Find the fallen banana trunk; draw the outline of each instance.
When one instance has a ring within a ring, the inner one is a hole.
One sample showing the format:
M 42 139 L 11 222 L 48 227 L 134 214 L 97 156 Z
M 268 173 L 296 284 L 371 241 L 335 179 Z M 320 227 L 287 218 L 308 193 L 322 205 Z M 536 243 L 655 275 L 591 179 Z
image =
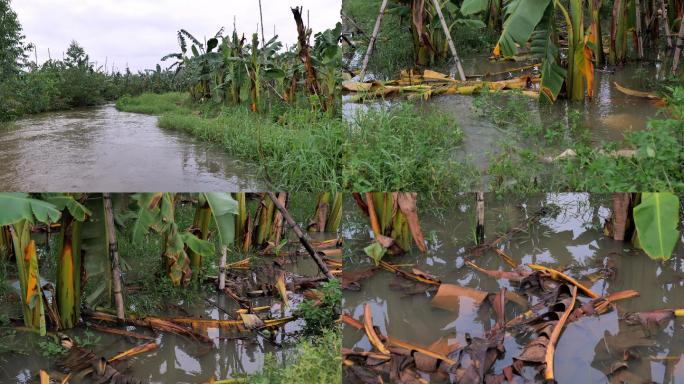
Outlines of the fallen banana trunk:
M 171 333 L 187 337 L 197 341 L 208 343 L 212 343 L 212 340 L 206 336 L 195 332 L 185 327 L 170 321 L 154 317 L 150 317 L 138 318 L 134 315 L 129 314 L 125 319 L 125 323 L 136 326 L 144 327 L 163 332 Z M 85 315 L 92 320 L 97 320 L 112 323 L 118 323 L 117 316 L 102 312 L 92 312 Z
M 408 94 L 409 100 L 418 98 L 427 99 L 435 95 L 450 94 L 472 95 L 485 91 L 493 91 L 502 92 L 514 90 L 534 99 L 539 97 L 538 85 L 541 78 L 534 76 L 522 76 L 500 81 L 465 81 L 455 80 L 442 73 L 427 70 L 421 75 L 416 75 L 409 71 L 403 71 L 400 79 L 383 82 L 378 81 L 366 82 L 361 82 L 349 80 L 342 83 L 343 90 L 355 94 L 347 99 L 348 102 L 358 102 L 365 99 L 381 97 L 396 94 Z

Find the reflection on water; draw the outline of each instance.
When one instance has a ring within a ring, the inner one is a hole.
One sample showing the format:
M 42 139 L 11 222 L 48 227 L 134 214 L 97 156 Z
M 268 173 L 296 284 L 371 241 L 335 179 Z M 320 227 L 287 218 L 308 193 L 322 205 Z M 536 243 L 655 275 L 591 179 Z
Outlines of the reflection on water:
M 255 167 L 230 158 L 221 149 L 199 141 L 186 134 L 159 129 L 156 125 L 157 117 L 119 112 L 111 105 L 97 108 L 43 114 L 30 117 L 0 127 L 0 191 L 107 191 L 114 192 L 137 191 L 184 191 L 255 190 L 264 184 L 255 175 Z
M 486 233 L 489 241 L 516 225 L 544 205 L 554 204 L 561 208 L 499 247 L 519 263 L 538 263 L 562 270 L 586 284 L 599 294 L 635 289 L 640 292 L 640 297 L 620 302 L 619 309 L 598 317 L 588 316 L 567 327 L 558 344 L 555 362 L 556 379 L 561 383 L 606 383 L 608 372 L 623 360 L 625 349 L 638 354 L 638 361 L 630 362 L 628 372 L 651 382 L 678 382 L 684 379 L 684 363 L 679 362 L 684 349 L 684 323 L 680 320 L 673 321 L 663 330 L 654 330 L 645 334 L 641 326 L 627 325 L 622 319 L 627 312 L 684 307 L 684 238 L 678 245 L 672 258 L 665 262 L 655 262 L 629 243 L 617 242 L 604 236 L 602 230 L 603 221 L 609 214 L 610 196 L 582 194 L 559 194 L 524 198 L 487 196 L 486 215 Z M 426 347 L 442 336 L 466 346 L 466 333 L 479 337 L 493 320 L 489 311 L 477 311 L 473 301 L 462 299 L 456 312 L 430 307 L 430 294 L 407 295 L 395 288 L 401 281 L 386 271 L 382 271 L 361 283 L 361 292 L 345 291 L 343 309 L 357 319 L 362 318 L 364 302 L 371 303 L 375 323 L 383 333 Z M 513 289 L 507 280 L 497 280 L 470 269 L 464 262 L 472 243 L 474 227 L 474 197 L 469 195 L 457 199 L 448 210 L 434 214 L 422 214 L 421 223 L 430 246 L 426 254 L 415 253 L 390 259 L 394 263 L 412 265 L 446 282 L 496 293 L 501 286 Z M 352 255 L 345 260 L 345 270 L 364 269 L 370 264 L 362 249 L 371 241 L 366 218 L 358 215 L 345 232 Z M 498 373 L 512 362 L 530 338 L 509 332 L 505 339 L 506 354 L 495 363 L 493 370 Z M 371 345 L 363 332 L 345 326 L 343 347 L 370 350 Z M 473 260 L 482 268 L 510 270 L 497 254 L 490 252 Z M 506 319 L 522 313 L 520 307 L 507 305 Z M 535 371 L 525 371 L 528 378 L 534 378 Z M 677 377 L 677 381 L 668 381 L 667 377 Z M 605 273 L 607 266 L 615 273 Z

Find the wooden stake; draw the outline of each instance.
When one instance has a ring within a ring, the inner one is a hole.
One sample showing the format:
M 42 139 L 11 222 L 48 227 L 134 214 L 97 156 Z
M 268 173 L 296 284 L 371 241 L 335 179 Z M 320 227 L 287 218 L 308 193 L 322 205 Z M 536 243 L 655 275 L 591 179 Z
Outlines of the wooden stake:
M 461 62 L 450 34 L 448 26 L 445 20 L 438 0 L 432 0 L 434 6 L 436 10 L 446 37 L 453 57 L 460 77 L 461 81 L 466 81 L 466 77 L 463 70 Z
M 377 18 L 371 38 L 369 42 L 368 48 L 363 61 L 360 74 L 360 81 L 364 81 L 364 79 L 367 67 L 379 33 L 382 19 L 384 16 L 388 0 L 384 0 L 381 4 L 380 11 Z
M 668 17 L 667 14 L 667 6 L 665 2 L 665 0 L 661 0 L 661 9 L 662 13 L 661 16 L 663 19 L 665 32 L 666 36 L 667 44 L 669 48 L 672 48 L 672 40 L 670 34 L 671 34 L 670 30 Z
M 315 262 L 320 270 L 326 277 L 328 281 L 335 279 L 328 269 L 325 263 L 317 252 L 312 247 L 306 238 L 305 235 L 299 226 L 290 215 L 286 208 L 281 203 L 273 192 L 267 192 L 276 207 L 281 213 L 286 222 L 292 227 L 295 233 L 304 247 L 308 252 Z
M 476 234 L 476 244 L 483 244 L 485 239 L 484 220 L 485 222 L 485 203 L 484 192 L 476 192 L 476 213 L 477 217 Z
M 640 0 L 635 0 L 635 8 L 636 16 L 635 14 L 637 42 L 637 47 L 638 55 L 639 59 L 643 59 L 644 55 L 643 46 L 643 41 L 641 25 L 641 5 Z
M 261 27 L 262 43 L 262 47 L 265 46 L 265 41 L 264 26 L 263 19 L 262 4 L 261 0 L 259 0 L 259 7 L 260 15 Z
M 110 193 L 103 193 L 105 220 L 106 227 L 109 244 L 109 251 L 112 261 L 114 294 L 117 316 L 120 323 L 125 322 L 125 315 L 123 298 L 122 293 L 121 270 L 116 237 L 116 232 L 115 228 L 111 197 Z
M 227 246 L 223 245 L 222 244 L 221 251 L 221 256 L 219 264 L 219 290 L 224 290 L 225 286 L 225 274 L 226 266 L 227 250 Z

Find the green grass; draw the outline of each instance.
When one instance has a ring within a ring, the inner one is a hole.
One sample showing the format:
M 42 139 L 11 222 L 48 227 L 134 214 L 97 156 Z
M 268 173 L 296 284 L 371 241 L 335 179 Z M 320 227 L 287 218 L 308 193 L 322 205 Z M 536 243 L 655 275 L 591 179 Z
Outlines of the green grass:
M 146 93 L 136 97 L 126 96 L 119 99 L 116 104 L 117 109 L 128 112 L 156 115 L 161 115 L 168 112 L 179 112 L 183 111 L 189 113 L 191 109 L 186 107 L 190 102 L 190 96 L 186 93 L 171 92 L 163 94 Z
M 462 190 L 469 190 L 478 177 L 474 168 L 466 162 L 458 162 L 453 159 L 453 154 L 463 139 L 463 134 L 454 119 L 445 113 L 431 110 L 421 111 L 410 104 L 403 104 L 388 108 L 374 109 L 360 113 L 350 121 L 352 134 L 349 140 L 347 159 L 344 176 L 346 185 L 353 191 L 418 191 L 434 197 L 445 197 Z
M 288 354 L 283 363 L 279 363 L 272 354 L 267 354 L 264 366 L 261 372 L 249 377 L 249 382 L 257 384 L 314 383 L 329 383 L 334 384 L 342 382 L 342 357 L 340 352 L 342 336 L 340 329 L 326 332 L 323 336 L 315 338 L 304 338 L 298 344 L 296 350 Z
M 463 134 L 451 117 L 438 112 L 417 116 L 415 110 L 407 104 L 360 114 L 351 123 L 301 108 L 279 109 L 279 113 L 265 114 L 254 114 L 246 108 L 189 104 L 179 94 L 165 95 L 147 95 L 123 100 L 116 105 L 124 111 L 164 111 L 159 120 L 159 127 L 187 132 L 203 140 L 217 144 L 233 156 L 257 164 L 260 176 L 270 180 L 272 190 L 305 191 L 341 190 L 368 191 L 419 191 L 436 195 L 444 195 L 455 192 L 472 182 L 472 168 L 452 160 L 453 149 L 462 142 Z

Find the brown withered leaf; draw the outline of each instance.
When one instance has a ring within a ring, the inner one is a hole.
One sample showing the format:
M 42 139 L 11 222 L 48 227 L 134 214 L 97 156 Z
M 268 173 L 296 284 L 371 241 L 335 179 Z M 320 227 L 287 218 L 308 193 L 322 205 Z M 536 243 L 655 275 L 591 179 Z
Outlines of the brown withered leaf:
M 630 313 L 626 314 L 624 318 L 625 322 L 631 325 L 635 325 L 640 324 L 647 328 L 656 328 L 664 326 L 675 317 L 674 310 L 665 309 L 663 310 L 659 310 L 640 312 Z
M 400 192 L 398 195 L 398 204 L 401 211 L 405 215 L 412 235 L 415 243 L 421 252 L 426 252 L 427 248 L 425 244 L 425 240 L 420 225 L 417 213 L 417 193 L 412 193 Z
M 361 289 L 360 281 L 364 280 L 375 275 L 378 269 L 377 267 L 372 267 L 364 270 L 352 271 L 344 270 L 341 275 L 341 283 L 342 289 L 349 290 L 357 291 Z
M 488 297 L 489 293 L 475 289 L 456 285 L 444 283 L 440 285 L 435 297 L 431 300 L 431 305 L 440 308 L 447 310 L 454 311 L 458 310 L 460 305 L 460 298 L 465 297 L 474 300 L 476 304 L 480 304 Z
M 436 372 L 442 360 L 434 357 L 434 355 L 428 355 L 417 350 L 413 355 L 416 367 L 419 370 L 428 373 Z M 442 355 L 447 356 L 452 352 L 459 348 L 458 343 L 449 344 L 448 339 L 442 337 L 431 344 L 425 349 Z

